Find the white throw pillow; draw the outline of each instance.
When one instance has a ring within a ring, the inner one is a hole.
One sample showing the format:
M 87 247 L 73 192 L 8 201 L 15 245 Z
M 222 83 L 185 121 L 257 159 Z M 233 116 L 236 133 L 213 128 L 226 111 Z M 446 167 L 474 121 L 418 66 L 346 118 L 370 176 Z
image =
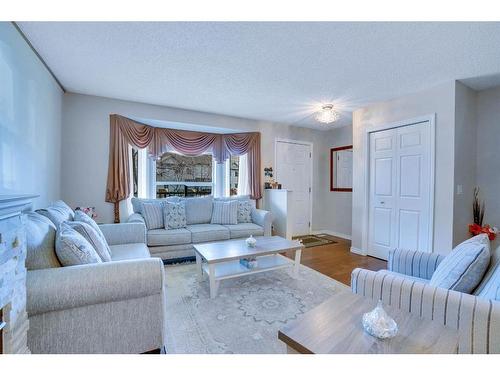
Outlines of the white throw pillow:
M 93 247 L 96 251 L 100 258 L 103 262 L 107 262 L 111 261 L 111 252 L 107 243 L 105 240 L 92 226 L 85 222 L 79 221 L 73 221 L 69 222 L 64 222 L 76 231 L 86 239 Z
M 65 221 L 70 221 L 74 220 L 74 211 L 64 202 L 59 200 L 55 202 L 46 208 L 42 209 L 36 210 L 36 212 L 50 219 L 57 229 L 59 224 Z
M 60 263 L 64 266 L 70 266 L 97 263 L 102 263 L 102 261 L 97 253 L 90 243 L 81 235 L 66 223 L 62 222 L 59 227 L 56 234 L 56 253 Z
M 175 229 L 186 228 L 187 225 L 185 203 L 184 200 L 179 202 L 165 202 L 163 208 L 165 229 Z
M 55 247 L 56 229 L 54 224 L 46 217 L 35 212 L 28 212 L 23 215 L 23 220 L 25 224 L 27 254 L 26 261 L 26 268 L 29 270 L 62 267 L 55 253 Z
M 488 267 L 490 260 L 490 248 L 488 238 L 486 234 L 481 234 L 461 243 L 454 248 L 450 254 L 448 254 L 438 266 L 432 276 L 429 285 L 457 291 L 465 293 L 471 293 L 478 285 L 481 281 Z
M 238 224 L 238 201 L 234 200 L 235 201 L 214 201 L 213 205 L 213 209 L 211 222 L 212 224 L 233 225 Z
M 159 202 L 149 203 L 145 203 L 147 202 L 142 203 L 142 208 L 141 213 L 145 221 L 146 226 L 148 230 L 164 228 L 163 210 L 164 202 L 160 201 Z
M 74 221 L 84 222 L 85 223 L 89 225 L 97 232 L 104 242 L 108 252 L 111 253 L 111 251 L 104 235 L 96 221 L 84 212 L 80 210 L 76 210 L 75 213 L 74 217 Z

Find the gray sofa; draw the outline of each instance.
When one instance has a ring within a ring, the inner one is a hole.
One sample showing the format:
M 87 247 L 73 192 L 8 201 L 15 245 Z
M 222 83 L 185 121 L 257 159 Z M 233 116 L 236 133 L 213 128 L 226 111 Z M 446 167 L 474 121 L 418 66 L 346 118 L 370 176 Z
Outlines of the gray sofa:
M 489 268 L 485 274 L 484 279 L 472 295 L 429 285 L 429 281 L 440 262 L 445 258 L 441 255 L 407 250 L 394 250 L 390 252 L 388 262 L 388 270 L 374 271 L 357 268 L 352 272 L 351 281 L 352 292 L 376 300 L 381 300 L 385 303 L 424 318 L 433 320 L 458 330 L 459 340 L 458 353 L 500 353 L 500 301 L 496 300 L 483 298 L 478 295 L 481 289 L 488 285 L 497 289 L 497 296 L 500 295 L 500 246 L 493 253 Z
M 252 212 L 252 223 L 240 223 L 233 225 L 225 225 L 211 224 L 213 201 L 232 199 L 248 200 L 249 196 L 241 196 L 233 198 L 215 198 L 208 196 L 206 197 L 186 198 L 172 197 L 161 199 L 144 199 L 132 198 L 132 205 L 134 212 L 128 219 L 128 223 L 141 223 L 146 231 L 147 245 L 152 256 L 160 257 L 165 260 L 194 256 L 193 244 L 239 238 L 246 238 L 250 236 L 271 236 L 272 214 L 268 211 L 255 208 L 255 201 L 252 201 L 254 205 Z M 141 202 L 157 202 L 162 200 L 169 201 L 185 200 L 186 204 L 186 211 L 187 227 L 180 229 L 158 229 L 146 230 L 145 221 L 141 214 Z
M 108 224 L 100 227 L 111 249 L 112 261 L 102 263 L 63 267 L 59 264 L 54 252 L 55 229 L 39 218 L 38 213 L 28 213 L 23 216 L 26 223 L 28 251 L 27 264 L 27 310 L 29 319 L 28 346 L 33 353 L 140 353 L 163 348 L 165 329 L 165 288 L 164 267 L 161 259 L 151 257 L 147 248 L 144 227 L 138 223 Z

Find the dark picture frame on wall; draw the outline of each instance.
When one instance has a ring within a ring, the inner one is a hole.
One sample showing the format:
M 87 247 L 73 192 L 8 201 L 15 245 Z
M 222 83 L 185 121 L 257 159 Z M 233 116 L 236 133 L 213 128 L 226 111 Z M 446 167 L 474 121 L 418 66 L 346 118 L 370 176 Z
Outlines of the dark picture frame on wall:
M 336 169 L 335 171 L 336 166 L 336 162 L 337 152 L 342 151 L 348 150 L 352 150 L 353 146 L 351 145 L 347 145 L 349 146 L 345 146 L 333 148 L 330 149 L 330 191 L 339 192 L 352 192 L 352 186 L 350 187 L 338 187 L 336 184 L 335 177 Z

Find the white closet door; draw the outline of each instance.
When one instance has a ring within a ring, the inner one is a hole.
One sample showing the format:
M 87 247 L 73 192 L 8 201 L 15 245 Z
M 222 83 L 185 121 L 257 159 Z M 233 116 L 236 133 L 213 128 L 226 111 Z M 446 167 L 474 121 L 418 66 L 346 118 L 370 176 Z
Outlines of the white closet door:
M 368 254 L 380 258 L 387 259 L 388 251 L 393 247 L 394 243 L 396 199 L 396 180 L 395 176 L 396 172 L 396 135 L 394 130 L 392 129 L 370 134 L 370 198 L 369 221 L 369 245 Z
M 292 206 L 291 209 L 291 216 L 287 219 L 292 221 L 292 236 L 310 234 L 311 184 L 310 178 L 312 165 L 311 160 L 311 145 L 281 141 L 276 142 L 276 143 L 276 180 L 282 184 L 282 188 L 291 191 L 290 196 Z
M 369 231 L 368 254 L 387 260 L 389 250 L 396 248 L 402 248 L 429 251 L 431 203 L 431 189 L 430 126 L 428 122 L 425 122 L 392 129 L 370 133 L 370 180 Z

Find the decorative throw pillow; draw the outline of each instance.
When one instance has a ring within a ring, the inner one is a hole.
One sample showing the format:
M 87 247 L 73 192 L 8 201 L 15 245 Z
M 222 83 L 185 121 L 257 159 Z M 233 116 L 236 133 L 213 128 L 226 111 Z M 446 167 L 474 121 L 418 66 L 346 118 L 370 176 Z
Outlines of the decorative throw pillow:
M 249 200 L 239 200 L 238 203 L 238 223 L 251 223 L 252 221 L 251 214 L 253 209 L 253 205 L 251 201 Z
M 149 203 L 143 202 L 141 212 L 145 222 L 146 226 L 148 230 L 155 229 L 164 228 L 163 211 L 164 202 L 159 202 Z
M 111 253 L 106 239 L 104 235 L 99 226 L 94 219 L 84 212 L 80 210 L 76 210 L 75 213 L 74 217 L 74 221 L 84 222 L 85 223 L 91 226 L 99 235 L 102 239 L 106 245 L 107 250 Z
M 213 206 L 213 210 L 211 222 L 213 224 L 233 225 L 238 223 L 238 201 L 234 200 L 235 201 L 214 201 Z
M 103 262 L 107 262 L 111 261 L 111 253 L 108 245 L 105 239 L 90 225 L 84 222 L 80 221 L 64 222 L 67 224 L 85 238 L 93 247 Z
M 35 212 L 30 212 L 23 214 L 23 221 L 25 225 L 27 253 L 26 260 L 26 269 L 31 270 L 60 267 L 62 267 L 55 253 L 55 247 L 56 229 L 53 223 L 46 217 Z
M 164 219 L 165 229 L 176 229 L 185 228 L 187 224 L 186 217 L 185 201 L 181 201 L 176 203 L 174 202 L 165 202 L 163 210 L 164 215 Z
M 429 283 L 429 285 L 457 291 L 465 293 L 471 293 L 478 285 L 481 281 L 488 267 L 490 260 L 490 254 L 489 241 L 487 235 L 483 234 L 474 237 L 468 240 L 463 242 L 454 248 L 451 253 L 446 256 L 436 269 Z
M 62 201 L 56 201 L 51 205 L 44 209 L 35 210 L 36 212 L 50 219 L 53 224 L 58 228 L 59 224 L 65 221 L 70 221 L 74 220 L 74 212 L 67 204 Z
M 70 220 L 73 220 L 74 218 L 74 210 L 62 200 L 59 200 L 52 203 L 52 206 L 58 207 L 64 211 L 69 215 Z
M 97 253 L 90 243 L 81 235 L 73 229 L 67 224 L 67 223 L 62 222 L 59 227 L 56 234 L 56 253 L 59 260 L 63 266 L 70 266 L 97 263 L 102 263 L 102 261 Z

